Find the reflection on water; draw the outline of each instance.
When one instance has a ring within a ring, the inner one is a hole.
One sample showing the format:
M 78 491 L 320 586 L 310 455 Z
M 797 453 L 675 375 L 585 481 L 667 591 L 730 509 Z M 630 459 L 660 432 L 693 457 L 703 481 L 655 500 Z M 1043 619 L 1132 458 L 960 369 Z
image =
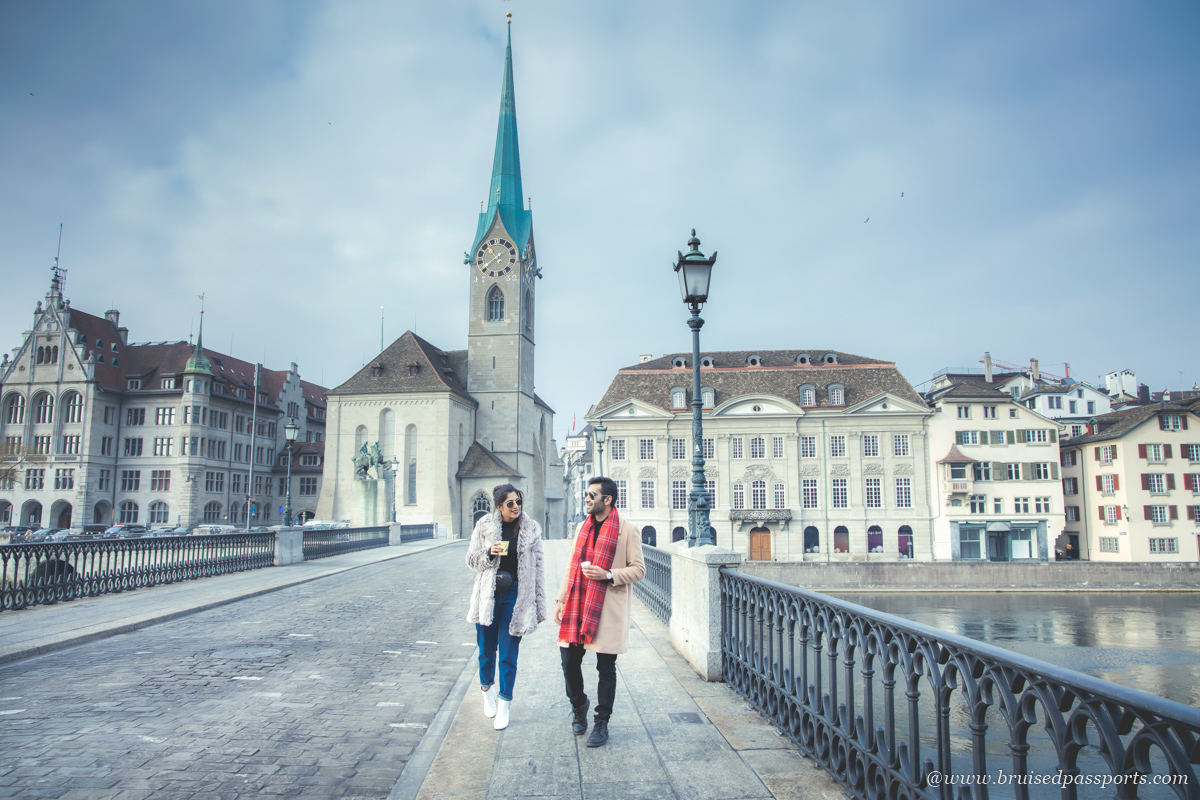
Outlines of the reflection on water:
M 966 594 L 924 593 L 883 594 L 838 592 L 839 598 L 1001 647 L 1031 657 L 1200 708 L 1200 593 L 970 593 Z

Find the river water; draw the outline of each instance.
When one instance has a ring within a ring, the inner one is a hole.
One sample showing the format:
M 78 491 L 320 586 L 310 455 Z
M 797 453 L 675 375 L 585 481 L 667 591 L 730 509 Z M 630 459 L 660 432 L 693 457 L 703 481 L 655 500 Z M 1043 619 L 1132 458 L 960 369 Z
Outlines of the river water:
M 1192 706 L 1200 708 L 1200 593 L 1025 593 L 838 593 L 839 598 L 990 644 Z

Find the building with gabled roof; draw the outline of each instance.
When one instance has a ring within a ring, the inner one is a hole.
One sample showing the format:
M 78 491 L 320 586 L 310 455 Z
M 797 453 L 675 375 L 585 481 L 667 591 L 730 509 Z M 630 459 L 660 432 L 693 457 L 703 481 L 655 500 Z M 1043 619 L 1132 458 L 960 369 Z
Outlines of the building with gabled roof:
M 293 507 L 298 514 L 312 516 L 320 486 L 325 418 L 325 388 L 301 379 L 295 362 L 286 370 L 271 370 L 203 347 L 201 334 L 194 345 L 184 340 L 133 344 L 115 309 L 100 317 L 72 307 L 62 292 L 62 270 L 55 269 L 47 297 L 35 309 L 33 322 L 22 343 L 0 362 L 0 523 L 76 529 L 86 524 L 136 523 L 165 527 L 214 523 L 240 526 L 279 524 L 287 489 L 285 423 L 295 417 L 306 465 L 293 474 Z
M 566 534 L 562 486 L 558 479 L 547 481 L 547 473 L 559 463 L 553 439 L 553 410 L 534 392 L 535 300 L 540 271 L 536 257 L 531 212 L 525 206 L 520 168 L 510 30 L 506 51 L 496 143 L 489 194 L 464 261 L 469 268 L 470 291 L 467 348 L 445 351 L 409 330 L 329 394 L 328 470 L 318 513 L 322 518 L 347 519 L 357 525 L 377 525 L 394 519 L 402 523 L 437 524 L 445 536 L 469 536 L 475 520 L 491 509 L 492 487 L 511 482 L 525 494 L 525 512 L 540 522 L 548 538 Z M 363 471 L 354 459 L 377 448 L 384 463 Z
M 829 349 L 702 352 L 700 362 L 705 471 L 713 507 L 710 517 L 717 544 L 741 553 L 751 560 L 859 561 L 932 558 L 924 422 L 930 410 L 893 363 Z M 692 353 L 676 353 L 621 368 L 586 419 L 593 428 L 603 422 L 607 436 L 603 446 L 592 443 L 596 473 L 617 481 L 621 513 L 636 522 L 647 543 L 665 543 L 686 537 L 692 454 Z

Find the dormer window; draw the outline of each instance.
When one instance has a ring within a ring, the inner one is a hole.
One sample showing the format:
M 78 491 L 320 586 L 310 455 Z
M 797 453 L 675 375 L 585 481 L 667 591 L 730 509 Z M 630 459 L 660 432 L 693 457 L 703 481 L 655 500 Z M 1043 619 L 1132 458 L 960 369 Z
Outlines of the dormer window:
M 110 346 L 112 352 L 118 352 L 118 347 L 116 342 L 112 342 Z
M 686 390 L 679 387 L 675 387 L 670 391 L 671 408 L 676 409 L 682 409 L 686 407 Z
M 702 406 L 706 408 L 713 408 L 715 405 L 715 390 L 711 387 L 705 387 L 701 389 Z
M 160 389 L 175 389 L 175 378 L 171 377 L 169 378 L 165 377 L 161 378 Z
M 800 400 L 800 406 L 807 407 L 816 406 L 816 387 L 812 384 L 805 384 L 800 386 L 798 391 Z
M 840 384 L 833 384 L 828 389 L 829 405 L 845 405 L 845 393 L 844 386 Z
M 320 456 L 315 454 L 305 454 L 300 456 L 300 466 L 319 466 L 320 462 Z
M 381 376 L 383 369 L 382 363 L 377 363 L 371 366 L 371 378 L 377 378 Z
M 809 354 L 805 353 L 800 353 L 802 354 L 797 355 L 795 360 L 797 365 L 811 365 L 811 360 Z
M 827 353 L 823 358 L 823 363 L 828 364 L 837 364 L 838 360 L 836 354 L 832 353 Z
M 679 369 L 686 368 L 687 364 L 685 359 L 682 357 L 675 357 L 672 361 L 672 367 Z
M 747 365 L 752 367 L 761 366 L 761 358 L 757 355 L 749 355 L 746 360 Z
M 133 391 L 141 389 L 141 378 L 127 378 L 127 390 Z
M 705 356 L 707 357 L 702 357 L 700 362 L 702 367 L 706 367 L 710 368 L 714 366 L 713 358 Z
M 409 376 L 416 376 L 420 369 L 420 365 L 414 362 L 409 364 L 408 366 Z

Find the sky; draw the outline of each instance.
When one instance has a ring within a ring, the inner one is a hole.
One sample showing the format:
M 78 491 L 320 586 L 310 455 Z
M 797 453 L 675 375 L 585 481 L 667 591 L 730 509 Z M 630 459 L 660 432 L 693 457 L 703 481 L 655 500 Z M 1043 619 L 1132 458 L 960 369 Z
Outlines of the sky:
M 1154 389 L 1190 387 L 1200 379 L 1194 333 L 1200 229 L 1200 4 L 1186 0 L 1152 2 L 774 2 L 513 0 L 512 39 L 522 169 L 538 247 L 537 392 L 555 411 L 558 442 L 602 395 L 617 370 L 646 355 L 690 351 L 690 334 L 672 265 L 695 227 L 705 253 L 719 251 L 702 334 L 703 350 L 830 349 L 894 361 L 914 386 L 946 367 L 979 367 L 983 354 L 1088 380 L 1129 368 Z M 466 347 L 469 268 L 463 264 L 489 184 L 504 60 L 506 2 L 385 0 L 127 1 L 6 0 L 0 4 L 0 350 L 18 347 L 48 286 L 59 237 L 71 303 L 95 315 L 116 307 L 134 342 L 187 339 L 205 294 L 205 344 L 276 369 L 297 361 L 304 378 L 334 388 L 379 351 L 381 304 L 386 342 L 411 329 L 444 350 Z

